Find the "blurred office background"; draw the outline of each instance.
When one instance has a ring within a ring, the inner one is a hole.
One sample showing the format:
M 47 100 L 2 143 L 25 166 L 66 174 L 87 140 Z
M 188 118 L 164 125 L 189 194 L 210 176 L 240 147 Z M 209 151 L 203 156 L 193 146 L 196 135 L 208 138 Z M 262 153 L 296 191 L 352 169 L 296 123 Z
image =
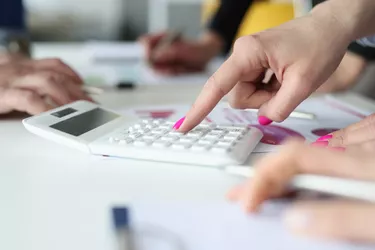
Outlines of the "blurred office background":
M 196 37 L 199 33 L 201 26 L 201 13 L 203 0 L 63 0 L 24 0 L 28 10 L 28 19 L 34 40 L 78 41 L 90 39 L 107 40 L 133 40 L 142 34 L 168 28 L 173 29 L 183 29 L 185 35 L 192 37 Z
M 170 29 L 175 30 L 183 30 L 185 37 L 194 38 L 199 36 L 205 21 L 215 9 L 219 0 L 63 0 L 24 0 L 28 11 L 29 28 L 35 41 L 75 41 L 98 40 L 115 40 L 134 41 L 142 34 Z M 366 71 L 359 84 L 354 87 L 356 91 L 371 97 L 375 97 L 375 66 L 371 65 Z M 309 7 L 310 0 L 272 0 L 278 3 L 285 4 L 282 10 L 277 12 L 287 18 L 290 14 L 287 5 L 297 4 L 298 9 L 294 8 L 295 15 L 303 14 Z M 255 31 L 269 26 L 275 18 L 275 15 L 269 13 L 262 16 L 263 11 L 258 11 L 257 21 L 251 20 L 256 23 L 256 28 L 242 30 L 242 34 Z

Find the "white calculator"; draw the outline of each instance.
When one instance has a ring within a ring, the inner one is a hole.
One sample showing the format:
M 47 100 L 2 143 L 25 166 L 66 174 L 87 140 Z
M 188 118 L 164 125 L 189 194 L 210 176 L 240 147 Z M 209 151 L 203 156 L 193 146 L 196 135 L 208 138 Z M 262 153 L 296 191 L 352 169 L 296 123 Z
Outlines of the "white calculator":
M 135 122 L 132 118 L 121 115 L 90 102 L 78 101 L 38 115 L 23 120 L 24 127 L 33 133 L 50 140 L 76 148 L 95 155 L 129 158 L 143 160 L 222 167 L 235 164 L 242 164 L 248 157 L 262 138 L 262 132 L 257 128 L 246 126 L 207 124 L 202 123 L 188 133 L 184 134 L 173 130 L 174 121 L 170 121 L 158 119 L 143 120 Z

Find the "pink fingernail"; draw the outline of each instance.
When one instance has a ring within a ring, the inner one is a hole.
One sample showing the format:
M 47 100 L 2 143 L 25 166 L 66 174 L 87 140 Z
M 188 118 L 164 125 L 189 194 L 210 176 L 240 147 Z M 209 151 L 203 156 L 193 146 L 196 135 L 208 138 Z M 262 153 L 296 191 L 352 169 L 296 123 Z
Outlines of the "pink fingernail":
M 329 149 L 333 150 L 334 151 L 338 151 L 343 152 L 347 149 L 343 147 L 331 147 Z
M 334 136 L 332 134 L 328 134 L 326 135 L 321 137 L 316 140 L 317 142 L 320 141 L 325 141 L 330 139 Z
M 267 125 L 271 124 L 272 122 L 273 121 L 268 118 L 264 116 L 259 116 L 258 119 L 259 124 L 264 125 L 264 126 Z
M 324 147 L 328 146 L 328 143 L 330 142 L 326 141 L 318 141 L 313 143 L 310 145 L 320 147 Z
M 173 129 L 178 130 L 184 121 L 185 119 L 185 117 L 184 117 L 180 119 L 174 124 Z

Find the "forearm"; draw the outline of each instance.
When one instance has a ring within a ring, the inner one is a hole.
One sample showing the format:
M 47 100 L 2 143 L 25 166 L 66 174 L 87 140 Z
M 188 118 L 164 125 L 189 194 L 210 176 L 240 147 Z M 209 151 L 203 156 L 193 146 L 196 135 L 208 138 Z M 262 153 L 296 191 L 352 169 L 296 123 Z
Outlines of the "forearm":
M 236 35 L 244 17 L 253 0 L 221 0 L 221 4 L 218 10 L 211 21 L 208 27 L 209 31 L 215 33 L 220 36 L 224 45 L 224 52 L 228 52 L 230 50 Z
M 375 0 L 330 0 L 317 6 L 312 12 L 312 14 L 318 17 L 323 19 L 329 23 L 326 24 L 332 24 L 342 32 L 345 39 L 347 39 L 349 42 L 357 39 L 375 34 Z

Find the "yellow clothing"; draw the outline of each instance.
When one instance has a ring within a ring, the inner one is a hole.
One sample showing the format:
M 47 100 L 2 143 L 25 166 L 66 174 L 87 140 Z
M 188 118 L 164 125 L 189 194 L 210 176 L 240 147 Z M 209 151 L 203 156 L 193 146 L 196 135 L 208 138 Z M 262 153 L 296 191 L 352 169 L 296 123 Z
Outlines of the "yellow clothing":
M 269 1 L 263 1 L 259 2 L 254 2 L 247 12 L 237 34 L 237 38 L 246 35 L 262 31 L 263 30 L 277 26 L 294 18 L 294 12 L 293 3 L 273 3 Z M 206 0 L 202 10 L 202 21 L 205 22 L 213 15 L 219 6 L 220 2 L 219 0 Z

